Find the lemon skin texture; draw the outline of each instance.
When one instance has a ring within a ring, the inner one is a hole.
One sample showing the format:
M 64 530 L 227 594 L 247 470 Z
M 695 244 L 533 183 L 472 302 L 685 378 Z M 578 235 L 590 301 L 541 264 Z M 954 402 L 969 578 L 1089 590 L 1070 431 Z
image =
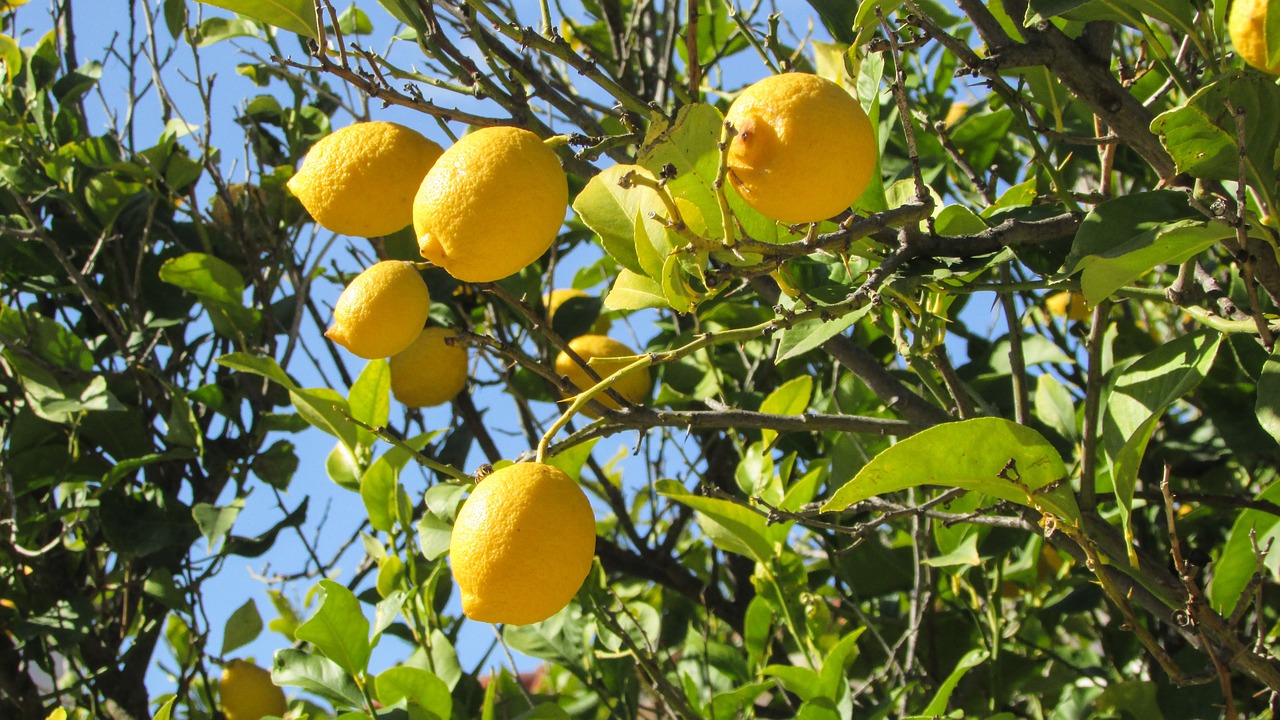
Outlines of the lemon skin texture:
M 410 346 L 421 334 L 429 312 L 430 300 L 428 289 L 415 265 L 407 261 L 382 261 L 370 267 L 356 277 L 339 296 L 334 309 L 334 323 L 324 334 L 357 356 L 367 359 L 387 358 L 398 354 Z
M 423 179 L 413 205 L 413 221 L 422 256 L 449 272 L 453 277 L 466 282 L 491 282 L 513 275 L 538 259 L 553 243 L 564 220 L 568 202 L 568 181 L 555 153 L 534 133 L 513 127 L 491 127 L 471 132 L 445 151 Z
M 1265 34 L 1267 19 L 1267 0 L 1233 0 L 1228 20 L 1228 32 L 1237 53 L 1249 65 L 1263 72 L 1273 75 L 1280 74 L 1280 63 L 1272 64 L 1268 62 Z
M 465 346 L 446 344 L 446 339 L 458 336 L 455 330 L 441 327 L 430 327 L 423 330 L 417 339 L 405 350 L 391 357 L 389 362 L 390 386 L 393 394 L 398 401 L 409 407 L 429 407 L 449 402 L 465 387 L 468 379 L 468 355 Z
M 319 225 L 331 231 L 350 236 L 374 237 L 391 234 L 408 226 L 412 221 L 413 200 L 420 183 L 443 150 L 439 145 L 411 129 L 395 123 L 375 121 L 350 125 L 323 138 L 311 148 L 297 173 L 287 182 L 287 186 Z
M 227 720 L 258 720 L 266 716 L 283 716 L 288 708 L 283 690 L 272 682 L 270 672 L 252 663 L 238 659 L 226 662 L 219 684 L 220 703 Z
M 568 346 L 587 362 L 602 379 L 620 370 L 634 362 L 636 353 L 623 343 L 602 335 L 582 335 L 570 341 Z M 641 403 L 647 396 L 651 388 L 651 378 L 649 368 L 643 368 L 620 379 L 610 387 L 630 403 L 635 404 Z M 556 358 L 555 369 L 558 374 L 567 378 L 574 385 L 583 391 L 593 387 L 595 382 L 584 369 L 565 352 L 561 352 Z M 608 408 L 614 410 L 620 409 L 620 404 L 606 393 L 601 393 L 594 398 Z M 589 417 L 598 418 L 599 414 L 587 407 L 582 410 Z
M 577 593 L 589 573 L 595 548 L 595 522 L 590 503 L 579 485 L 556 467 L 539 463 L 520 463 L 497 470 L 478 484 L 459 510 L 451 536 L 450 560 L 455 581 L 460 590 L 463 612 L 469 618 L 483 622 L 522 625 L 543 621 L 564 608 Z
M 848 209 L 861 195 L 870 182 L 876 164 L 877 148 L 874 130 L 857 100 L 835 83 L 808 73 L 790 73 L 768 77 L 748 87 L 733 101 L 725 119 L 736 131 L 728 149 L 728 180 L 745 202 L 763 215 L 786 224 L 810 223 L 830 218 Z

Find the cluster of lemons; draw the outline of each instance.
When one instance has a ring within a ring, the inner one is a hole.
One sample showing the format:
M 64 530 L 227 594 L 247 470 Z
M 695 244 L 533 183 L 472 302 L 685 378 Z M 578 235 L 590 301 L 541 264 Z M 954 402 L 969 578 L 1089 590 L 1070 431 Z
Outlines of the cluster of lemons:
M 387 235 L 412 224 L 424 258 L 464 282 L 492 282 L 520 271 L 547 251 L 561 228 L 568 202 L 566 177 L 554 152 L 533 133 L 515 128 L 485 128 L 469 133 L 446 151 L 409 128 L 391 123 L 367 121 L 339 130 L 315 145 L 288 186 L 319 224 L 333 232 L 361 236 Z M 459 512 L 454 525 L 450 557 L 466 616 L 486 622 L 524 624 L 541 621 L 565 607 L 586 580 L 594 554 L 595 524 L 590 502 L 576 481 L 548 463 L 518 463 L 482 478 Z M 740 93 L 725 118 L 735 131 L 727 152 L 728 180 L 746 203 L 767 217 L 786 224 L 814 223 L 845 213 L 867 188 L 876 165 L 877 148 L 873 128 L 857 100 L 839 85 L 811 74 L 795 73 L 766 78 Z M 327 336 L 362 358 L 389 358 L 393 390 L 400 401 L 414 406 L 447 402 L 466 384 L 466 350 L 449 343 L 453 329 L 425 327 L 431 300 L 417 263 L 383 260 L 358 275 L 340 295 Z M 555 359 L 555 371 L 582 391 L 630 364 L 637 354 L 625 344 L 607 336 L 608 320 L 603 317 L 589 333 L 572 339 L 567 347 L 588 363 L 590 371 L 565 351 Z M 644 401 L 652 386 L 647 368 L 624 375 L 596 400 L 608 410 Z M 543 299 L 550 315 L 577 291 L 556 291 Z

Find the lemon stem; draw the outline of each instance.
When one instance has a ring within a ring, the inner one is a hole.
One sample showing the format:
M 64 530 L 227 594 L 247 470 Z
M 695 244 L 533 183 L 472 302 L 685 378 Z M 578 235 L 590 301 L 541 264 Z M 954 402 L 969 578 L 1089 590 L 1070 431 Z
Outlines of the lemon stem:
M 633 362 L 601 380 L 599 383 L 577 395 L 569 407 L 544 434 L 540 439 L 536 452 L 535 461 L 540 463 L 544 461 L 547 455 L 547 449 L 551 440 L 562 429 L 566 426 L 570 419 L 582 409 L 591 400 L 605 391 L 623 377 L 640 369 L 649 367 L 654 364 L 655 358 L 654 354 L 647 354 L 639 357 Z

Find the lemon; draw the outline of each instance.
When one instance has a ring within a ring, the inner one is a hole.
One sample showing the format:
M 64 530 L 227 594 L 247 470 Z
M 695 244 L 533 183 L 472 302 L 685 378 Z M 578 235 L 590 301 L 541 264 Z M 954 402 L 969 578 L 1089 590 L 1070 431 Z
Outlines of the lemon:
M 737 132 L 728 149 L 728 177 L 732 186 L 753 209 L 774 220 L 789 224 L 814 222 L 832 217 L 852 206 L 869 184 L 876 164 L 877 148 L 874 130 L 857 100 L 837 84 L 809 73 L 791 73 L 768 77 L 748 87 L 732 103 L 725 119 Z
M 522 625 L 542 621 L 563 609 L 576 594 L 589 573 L 595 546 L 594 514 L 585 493 L 570 477 L 556 467 L 539 463 L 519 463 L 494 471 L 478 484 L 459 511 L 451 534 L 450 553 L 453 576 L 460 591 L 464 615 L 476 621 Z
M 422 256 L 465 282 L 489 282 L 511 276 L 536 260 L 550 248 L 563 222 L 568 203 L 567 179 L 555 153 L 530 131 L 510 127 L 481 128 L 465 136 L 443 153 L 422 181 L 413 205 L 413 221 Z
M 395 123 L 376 121 L 350 125 L 323 138 L 311 148 L 298 171 L 286 184 L 319 225 L 331 231 L 347 235 L 369 237 L 388 235 L 409 226 L 413 219 L 413 198 L 422 180 L 443 151 L 439 145 L 411 129 Z
M 585 291 L 574 288 L 561 288 L 551 290 L 542 297 L 546 312 L 548 323 L 554 322 L 554 317 L 557 311 L 565 301 L 575 298 L 586 298 L 591 297 Z M 605 334 L 611 326 L 611 321 L 603 315 L 599 315 L 590 331 L 595 334 Z
M 406 349 L 390 358 L 389 366 L 391 390 L 397 400 L 408 407 L 428 407 L 442 404 L 451 400 L 465 387 L 468 377 L 468 355 L 465 346 L 446 344 L 445 339 L 458 336 L 455 330 L 439 327 L 430 327 L 423 330 L 417 339 Z
M 1063 291 L 1050 296 L 1045 299 L 1045 307 L 1051 315 L 1062 316 L 1074 321 L 1085 321 L 1091 317 L 1092 310 L 1084 296 L 1079 293 Z
M 1230 37 L 1238 55 L 1249 65 L 1266 73 L 1274 75 L 1280 74 L 1280 63 L 1271 63 L 1268 58 L 1265 32 L 1267 21 L 1268 0 L 1233 0 L 1228 20 L 1228 29 Z
M 222 710 L 228 720 L 258 720 L 266 716 L 283 716 L 287 710 L 287 703 L 283 690 L 272 682 L 270 672 L 250 662 L 234 659 L 225 664 L 219 687 L 219 693 Z
M 382 261 L 361 272 L 342 292 L 334 306 L 334 323 L 324 334 L 357 356 L 367 359 L 385 358 L 396 355 L 410 346 L 421 334 L 429 312 L 430 300 L 427 287 L 414 263 L 406 261 Z
M 239 207 L 250 218 L 256 218 L 268 208 L 269 202 L 268 197 L 261 187 L 246 183 L 235 183 L 227 186 L 227 194 L 231 199 L 232 207 Z M 222 194 L 218 193 L 213 198 L 210 210 L 210 218 L 217 224 L 225 227 L 233 224 L 234 217 Z
M 944 121 L 944 125 L 949 128 L 957 124 L 960 120 L 964 118 L 971 106 L 967 103 L 961 102 L 955 102 L 950 107 Z
M 569 341 L 569 347 L 581 357 L 603 379 L 634 362 L 636 353 L 623 343 L 603 335 L 582 335 Z M 640 403 L 647 397 L 651 386 L 650 369 L 644 368 L 621 378 L 610 387 L 630 403 Z M 595 382 L 583 367 L 576 362 L 566 352 L 560 352 L 555 361 L 555 370 L 580 389 L 585 390 L 594 386 Z M 616 410 L 620 408 L 619 403 L 606 393 L 601 393 L 594 398 L 610 409 Z M 582 411 L 591 418 L 600 416 L 588 407 Z

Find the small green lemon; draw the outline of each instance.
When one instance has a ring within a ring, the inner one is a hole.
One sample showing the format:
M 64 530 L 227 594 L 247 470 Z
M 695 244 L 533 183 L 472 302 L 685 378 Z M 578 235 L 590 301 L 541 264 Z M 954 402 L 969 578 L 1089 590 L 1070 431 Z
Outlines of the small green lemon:
M 390 358 L 389 365 L 391 391 L 397 400 L 408 407 L 428 407 L 443 404 L 453 399 L 466 385 L 468 377 L 468 355 L 465 346 L 447 344 L 446 339 L 456 337 L 458 332 L 448 328 L 428 326 L 408 348 Z
M 429 312 L 430 300 L 428 289 L 415 265 L 407 261 L 382 261 L 363 271 L 342 292 L 334 306 L 334 323 L 324 334 L 357 356 L 367 359 L 387 358 L 396 355 L 410 346 L 421 334 Z
M 282 716 L 287 712 L 288 706 L 283 690 L 272 682 L 270 672 L 250 662 L 236 659 L 226 662 L 219 684 L 219 696 L 222 710 L 228 720 L 258 720 L 267 716 Z
M 522 625 L 542 621 L 560 611 L 573 599 L 589 573 L 595 550 L 595 521 L 590 502 L 578 484 L 556 467 L 539 463 L 520 463 L 499 469 L 481 480 L 458 512 L 451 535 L 450 564 L 461 595 L 463 612 L 469 618 L 483 622 Z
M 564 220 L 568 202 L 567 178 L 555 153 L 534 133 L 514 127 L 489 127 L 471 132 L 445 151 L 423 179 L 413 205 L 413 220 L 422 256 L 465 282 L 491 282 L 513 275 L 538 259 L 552 245 Z
M 576 353 L 603 379 L 631 364 L 635 359 L 636 353 L 623 343 L 603 335 L 582 335 L 570 341 L 568 345 Z M 638 404 L 646 398 L 651 388 L 651 377 L 648 367 L 619 378 L 611 387 L 629 403 Z M 582 391 L 594 386 L 595 382 L 583 367 L 576 362 L 566 352 L 560 352 L 555 361 L 555 370 Z M 620 404 L 605 392 L 594 397 L 605 406 L 614 410 L 620 409 Z M 588 406 L 582 412 L 592 418 L 600 416 Z
M 728 149 L 728 180 L 748 205 L 769 218 L 789 225 L 826 220 L 848 209 L 860 197 L 872 178 L 878 151 L 874 129 L 858 101 L 836 83 L 808 73 L 788 73 L 765 78 L 744 90 L 732 103 L 725 119 L 736 131 Z
M 298 171 L 287 183 L 287 187 L 301 202 L 318 224 L 333 232 L 354 236 L 371 237 L 392 234 L 413 222 L 413 200 L 419 185 L 443 150 L 439 145 L 411 129 L 395 123 L 375 121 L 358 123 L 341 129 L 323 138 L 311 148 Z

